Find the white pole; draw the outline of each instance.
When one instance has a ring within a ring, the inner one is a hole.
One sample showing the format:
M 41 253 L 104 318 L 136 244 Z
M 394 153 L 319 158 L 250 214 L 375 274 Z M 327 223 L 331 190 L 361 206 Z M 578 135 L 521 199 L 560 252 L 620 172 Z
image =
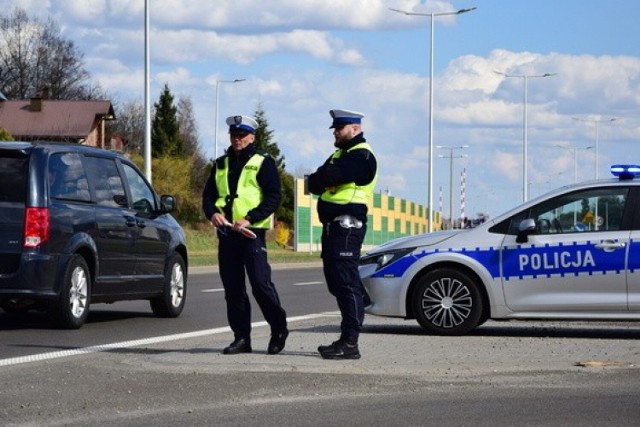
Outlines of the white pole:
M 215 100 L 215 106 L 214 129 L 214 160 L 218 158 L 218 120 L 219 98 L 219 85 L 220 81 L 216 79 Z
M 433 98 L 434 100 L 433 89 L 434 63 L 434 15 L 433 12 L 430 16 L 430 29 L 431 35 L 430 58 L 429 92 L 429 123 L 428 131 L 429 135 L 428 148 L 429 163 L 428 180 L 428 231 L 430 234 L 433 230 L 433 168 L 434 164 L 433 159 Z
M 523 78 L 523 122 L 523 200 L 525 203 L 528 199 L 528 134 L 527 130 L 528 126 L 527 115 L 527 106 L 528 98 L 527 94 L 528 90 L 527 77 L 526 74 Z
M 150 183 L 152 182 L 151 142 L 151 120 L 150 85 L 150 58 L 149 29 L 149 0 L 145 0 L 145 51 L 144 55 L 145 71 L 145 86 L 144 90 L 145 94 L 145 126 L 144 149 L 144 153 L 145 173 L 147 178 Z
M 391 8 L 389 10 L 407 15 L 429 16 L 430 20 L 430 33 L 431 37 L 430 50 L 430 64 L 429 87 L 429 137 L 428 146 L 429 157 L 428 162 L 429 166 L 428 177 L 428 233 L 433 231 L 433 147 L 433 87 L 434 65 L 434 17 L 449 15 L 458 15 L 472 11 L 476 9 L 474 6 L 473 8 L 460 9 L 452 12 L 432 13 L 413 13 Z
M 527 112 L 528 96 L 528 78 L 542 78 L 556 75 L 556 73 L 547 73 L 540 75 L 519 75 L 509 74 L 494 70 L 494 72 L 508 78 L 514 77 L 523 79 L 523 185 L 523 202 L 528 201 L 528 116 Z

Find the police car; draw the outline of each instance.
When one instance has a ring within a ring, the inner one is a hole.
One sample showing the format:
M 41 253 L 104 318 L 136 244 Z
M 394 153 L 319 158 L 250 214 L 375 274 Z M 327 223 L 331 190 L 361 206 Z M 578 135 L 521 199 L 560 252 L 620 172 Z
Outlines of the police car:
M 361 257 L 359 271 L 370 301 L 366 309 L 367 314 L 415 319 L 428 332 L 440 335 L 463 335 L 490 319 L 547 319 L 640 320 L 640 166 L 616 165 L 611 167 L 614 178 L 587 182 L 564 187 L 539 197 L 472 229 L 443 231 L 396 239 L 367 252 Z

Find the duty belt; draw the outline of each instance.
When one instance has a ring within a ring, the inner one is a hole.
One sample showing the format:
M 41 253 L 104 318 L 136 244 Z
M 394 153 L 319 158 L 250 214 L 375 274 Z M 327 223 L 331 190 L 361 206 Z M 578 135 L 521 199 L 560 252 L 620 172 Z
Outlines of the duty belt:
M 363 222 L 354 217 L 350 215 L 341 215 L 334 218 L 332 222 L 339 222 L 340 226 L 347 229 L 354 228 L 360 229 L 363 225 Z

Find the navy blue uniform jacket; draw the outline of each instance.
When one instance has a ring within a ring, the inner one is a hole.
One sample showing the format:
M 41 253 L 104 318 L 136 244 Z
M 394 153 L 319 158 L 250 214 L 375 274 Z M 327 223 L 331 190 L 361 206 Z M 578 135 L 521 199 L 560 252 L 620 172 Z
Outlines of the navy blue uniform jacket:
M 330 163 L 331 157 L 312 174 L 308 178 L 309 191 L 313 194 L 320 195 L 329 187 L 354 182 L 358 185 L 365 185 L 371 182 L 375 177 L 377 169 L 377 162 L 375 157 L 369 150 L 361 149 L 346 152 L 350 148 L 366 141 L 362 132 L 353 138 L 346 147 L 342 148 L 345 152 L 337 159 Z M 366 223 L 367 219 L 367 205 L 358 203 L 351 203 L 340 205 L 318 200 L 318 212 L 319 218 L 322 223 L 330 222 L 339 215 L 351 215 Z
M 241 171 L 252 156 L 258 151 L 252 142 L 236 156 L 233 150 L 229 148 L 226 154 L 217 159 L 205 186 L 202 197 L 202 204 L 204 213 L 207 219 L 211 219 L 214 213 L 219 212 L 215 205 L 219 195 L 215 179 L 216 170 L 220 167 L 224 167 L 224 158 L 229 157 L 229 165 L 228 182 L 230 194 L 237 195 L 237 186 Z M 257 180 L 262 189 L 264 198 L 262 202 L 248 213 L 248 220 L 252 223 L 258 222 L 273 214 L 280 204 L 281 196 L 280 180 L 276 164 L 272 157 L 266 155 L 257 175 Z M 231 203 L 227 203 L 224 209 L 224 215 L 232 223 Z

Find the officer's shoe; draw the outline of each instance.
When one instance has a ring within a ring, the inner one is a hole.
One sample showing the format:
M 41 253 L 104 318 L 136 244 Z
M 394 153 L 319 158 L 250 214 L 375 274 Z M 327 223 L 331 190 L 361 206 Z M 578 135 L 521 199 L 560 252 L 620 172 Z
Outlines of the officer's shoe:
M 338 344 L 343 340 L 341 339 L 339 340 L 334 342 L 328 345 L 324 345 L 318 346 L 317 350 L 320 353 L 326 352 L 330 350 L 334 350 Z
M 288 330 L 284 330 L 283 332 L 276 333 L 272 335 L 267 348 L 268 354 L 276 354 L 280 352 L 284 349 L 286 340 L 289 334 Z
M 223 354 L 229 355 L 232 354 L 247 353 L 251 353 L 252 349 L 250 343 L 250 341 L 243 338 L 235 339 L 230 345 L 223 349 Z
M 328 346 L 320 346 L 319 351 L 323 359 L 359 359 L 361 356 L 358 346 L 357 341 L 343 340 L 339 340 Z M 321 352 L 320 348 L 324 348 Z

